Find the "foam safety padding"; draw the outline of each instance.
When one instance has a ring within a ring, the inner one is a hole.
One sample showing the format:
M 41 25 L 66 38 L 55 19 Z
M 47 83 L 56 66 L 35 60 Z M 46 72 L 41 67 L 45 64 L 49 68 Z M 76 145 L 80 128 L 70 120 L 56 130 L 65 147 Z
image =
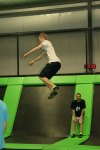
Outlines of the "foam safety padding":
M 94 75 L 94 84 L 100 84 L 100 75 Z
M 7 85 L 20 85 L 18 84 L 22 85 L 24 78 L 25 77 L 10 77 L 12 78 L 8 78 L 8 82 Z
M 32 77 L 24 77 L 23 84 L 24 85 L 44 85 L 44 83 L 38 78 L 40 77 L 34 77 L 36 76 Z
M 51 79 L 51 83 L 52 82 L 55 84 L 61 85 L 72 84 L 76 84 L 76 76 L 55 76 Z
M 5 148 L 8 149 L 29 149 L 42 150 L 42 148 L 46 145 L 44 144 L 21 144 L 9 143 L 5 143 Z
M 43 150 L 57 150 L 58 148 L 62 148 L 63 146 L 67 148 L 71 145 L 77 145 L 85 141 L 90 137 L 88 136 L 83 136 L 83 138 L 79 138 L 78 135 L 76 138 L 72 138 L 70 137 L 60 141 L 49 146 L 44 147 Z
M 59 145 L 57 146 L 46 146 L 42 149 L 44 150 L 100 150 L 100 146 L 87 146 L 83 145 L 85 146 L 81 145 L 66 145 L 68 146 L 64 145 Z M 46 149 L 46 148 L 47 148 L 48 149 Z
M 75 91 L 75 95 L 74 99 L 76 99 L 76 93 L 80 93 L 81 94 L 81 98 L 85 100 L 86 103 L 85 114 L 83 125 L 83 132 L 82 134 L 86 136 L 86 135 L 88 136 L 90 135 L 91 123 L 92 112 L 93 98 L 93 93 L 94 85 L 92 84 L 78 84 L 77 86 L 76 84 Z M 75 134 L 78 135 L 79 135 L 80 131 L 79 125 L 76 124 L 76 129 Z M 70 134 L 71 135 L 73 134 L 72 130 L 73 118 L 73 114 L 72 116 L 72 120 Z
M 89 83 L 90 84 L 94 82 L 94 75 L 77 75 L 76 82 L 76 84 L 88 84 Z
M 5 134 L 11 134 L 15 118 L 19 102 L 21 93 L 22 91 L 22 85 L 17 85 L 15 86 L 7 86 L 6 92 L 4 97 L 4 101 L 7 106 L 9 116 L 9 120 L 7 122 L 7 128 Z
M 6 138 L 12 135 L 10 134 L 6 134 L 5 132 L 4 137 L 5 138 Z
M 100 146 L 95 146 L 83 145 L 85 146 L 81 145 L 73 145 L 69 147 L 69 150 L 100 150 Z
M 8 78 L 0 78 L 0 86 L 6 86 L 7 84 Z

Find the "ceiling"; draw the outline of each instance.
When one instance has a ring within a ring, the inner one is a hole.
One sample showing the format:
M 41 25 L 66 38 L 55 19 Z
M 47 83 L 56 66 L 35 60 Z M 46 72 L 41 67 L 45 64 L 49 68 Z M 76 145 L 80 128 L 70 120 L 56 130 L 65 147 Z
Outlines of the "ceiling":
M 4 10 L 15 9 L 21 8 L 19 9 L 24 8 L 38 7 L 43 6 L 48 6 L 60 4 L 71 3 L 80 2 L 93 1 L 91 0 L 0 0 L 0 10 Z

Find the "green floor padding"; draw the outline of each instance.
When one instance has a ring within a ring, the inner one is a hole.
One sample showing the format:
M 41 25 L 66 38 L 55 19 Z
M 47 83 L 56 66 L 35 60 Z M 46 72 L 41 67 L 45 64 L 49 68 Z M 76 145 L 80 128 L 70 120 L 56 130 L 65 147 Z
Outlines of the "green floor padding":
M 69 149 L 70 150 L 100 150 L 100 146 L 95 146 L 83 145 L 73 145 L 71 146 L 70 144 Z
M 78 145 L 73 145 L 75 146 L 68 145 L 67 147 L 64 145 L 59 146 L 61 145 L 54 147 L 51 148 L 49 147 L 46 149 L 45 150 L 100 150 L 100 146 L 92 146 Z M 45 147 L 42 149 L 44 150 Z
M 0 78 L 0 86 L 7 86 L 7 84 L 8 78 Z
M 48 149 L 49 147 L 52 148 L 58 146 L 64 146 L 68 147 L 68 145 L 77 145 L 85 141 L 90 137 L 88 136 L 84 136 L 81 138 L 80 139 L 77 135 L 75 138 L 71 138 L 71 137 L 65 139 L 53 144 L 44 148 L 45 149 L 49 150 Z
M 7 86 L 8 85 L 20 85 L 18 84 L 22 85 L 24 78 L 25 77 L 10 77 L 8 80 Z
M 64 145 L 59 146 L 61 145 L 54 147 L 54 145 L 51 149 L 49 146 L 46 150 L 100 150 L 100 146 L 94 146 L 80 145 L 74 145 L 70 146 L 72 145 L 66 145 L 68 146 Z M 45 148 L 44 146 L 43 150 Z
M 36 76 L 32 77 L 24 77 L 23 84 L 24 85 L 44 85 L 44 83 L 38 78 L 40 77 L 34 77 Z
M 52 82 L 55 84 L 61 85 L 70 84 L 76 84 L 76 76 L 55 76 L 51 79 L 51 83 Z
M 23 86 L 21 85 L 14 85 L 12 86 L 7 86 L 6 93 L 5 91 L 4 101 L 7 106 L 9 116 L 9 120 L 7 122 L 7 128 L 5 134 L 11 134 L 15 118 L 17 110 L 18 104 L 19 102 L 22 89 Z
M 44 144 L 21 144 L 9 143 L 5 143 L 5 148 L 10 149 L 40 149 L 40 150 L 46 145 Z
M 93 83 L 94 81 L 94 75 L 77 75 L 76 82 L 76 84 L 84 84 Z

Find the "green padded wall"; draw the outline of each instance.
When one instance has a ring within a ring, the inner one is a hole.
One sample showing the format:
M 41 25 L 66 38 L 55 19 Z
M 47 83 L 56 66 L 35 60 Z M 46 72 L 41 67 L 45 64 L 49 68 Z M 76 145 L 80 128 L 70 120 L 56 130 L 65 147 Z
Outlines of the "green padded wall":
M 0 78 L 0 86 L 7 86 L 8 78 Z
M 7 85 L 21 85 L 23 83 L 24 77 L 12 77 L 8 78 L 8 80 Z
M 55 84 L 59 85 L 72 84 L 76 84 L 76 76 L 55 76 L 51 79 L 51 83 L 52 82 Z M 44 83 L 38 78 L 40 77 L 24 77 L 23 84 L 24 85 L 44 85 Z
M 76 84 L 84 84 L 93 83 L 94 79 L 94 75 L 77 75 L 76 82 Z
M 9 136 L 11 134 L 14 122 L 14 121 L 16 114 L 17 109 L 20 98 L 21 93 L 22 89 L 23 86 L 21 85 L 13 85 L 11 86 L 7 86 L 6 93 L 5 91 L 4 101 L 7 106 L 9 116 L 9 120 L 7 122 L 7 128 L 5 133 L 5 137 L 7 137 L 7 133 Z
M 94 75 L 94 84 L 100 84 L 100 75 Z
M 34 77 L 36 76 L 32 77 L 24 77 L 23 84 L 24 85 L 44 85 L 44 83 L 38 78 L 40 77 Z
M 51 82 L 55 83 L 53 84 L 61 85 L 72 84 L 76 84 L 76 77 L 78 76 L 54 76 L 51 80 Z

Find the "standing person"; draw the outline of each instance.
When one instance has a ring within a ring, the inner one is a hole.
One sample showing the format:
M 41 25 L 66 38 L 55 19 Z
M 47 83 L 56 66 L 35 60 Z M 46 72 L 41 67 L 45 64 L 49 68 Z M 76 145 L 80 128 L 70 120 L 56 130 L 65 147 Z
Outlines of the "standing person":
M 79 123 L 80 125 L 80 133 L 79 138 L 82 138 L 83 124 L 84 116 L 85 112 L 84 114 L 84 110 L 86 107 L 85 100 L 81 99 L 81 95 L 82 94 L 78 93 L 76 95 L 76 100 L 72 101 L 71 106 L 72 112 L 74 117 L 73 118 L 73 127 L 72 125 L 73 129 L 73 133 L 72 138 L 76 137 L 75 136 L 75 133 L 76 123 Z
M 7 107 L 5 103 L 1 100 L 0 101 L 0 150 L 6 149 L 5 148 L 4 135 L 7 125 L 7 120 L 9 119 L 8 114 Z
M 28 55 L 29 54 L 41 48 L 43 49 L 43 50 L 42 54 L 41 54 L 35 59 L 30 62 L 29 65 L 32 66 L 34 62 L 42 58 L 45 54 L 45 52 L 47 56 L 49 60 L 49 61 L 46 65 L 41 72 L 39 76 L 40 80 L 42 80 L 47 87 L 51 90 L 50 97 L 49 95 L 48 99 L 52 99 L 53 98 L 58 94 L 57 91 L 59 88 L 59 87 L 52 83 L 50 80 L 58 71 L 61 67 L 61 63 L 59 58 L 57 56 L 55 52 L 54 47 L 53 47 L 51 42 L 47 40 L 47 35 L 44 33 L 40 33 L 38 37 L 40 45 L 32 49 L 28 52 L 26 54 L 25 53 L 23 57 L 26 58 Z

